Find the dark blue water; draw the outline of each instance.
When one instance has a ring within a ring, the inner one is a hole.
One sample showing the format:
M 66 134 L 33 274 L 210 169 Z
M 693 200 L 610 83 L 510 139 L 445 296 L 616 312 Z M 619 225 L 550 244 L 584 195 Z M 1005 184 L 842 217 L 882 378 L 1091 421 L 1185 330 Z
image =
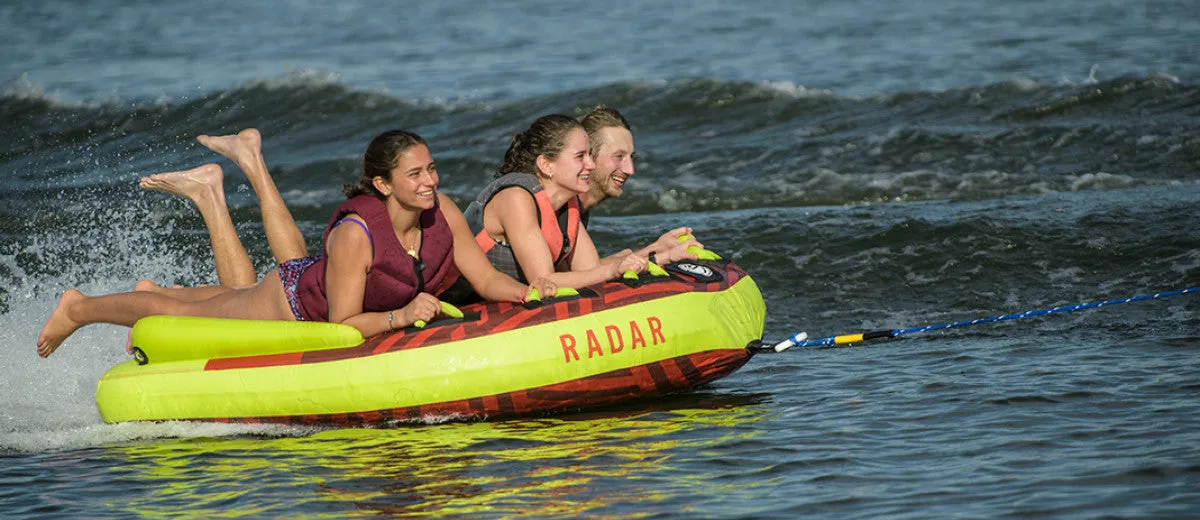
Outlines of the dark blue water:
M 122 292 L 140 278 L 187 284 L 215 282 L 203 224 L 187 203 L 137 189 L 136 178 L 218 159 L 193 137 L 260 127 L 268 166 L 313 245 L 370 136 L 398 126 L 426 136 L 441 169 L 443 190 L 462 203 L 487 182 L 512 133 L 545 112 L 583 113 L 600 102 L 620 108 L 634 126 L 638 165 L 624 196 L 599 207 L 592 234 L 605 252 L 648 240 L 671 226 L 691 225 L 707 246 L 733 259 L 758 281 L 768 305 L 767 340 L 807 330 L 813 337 L 941 323 L 1200 286 L 1200 20 L 1195 2 L 777 1 L 607 4 L 527 1 L 376 6 L 353 2 L 293 2 L 263 6 L 209 2 L 7 2 L 0 10 L 0 387 L 0 516 L 13 518 L 167 516 L 774 517 L 1179 518 L 1200 512 L 1200 303 L 1195 294 L 914 335 L 891 341 L 757 356 L 740 371 L 693 393 L 575 414 L 510 421 L 333 431 L 176 423 L 105 425 L 96 412 L 93 393 L 100 374 L 123 359 L 124 329 L 102 325 L 83 329 L 49 360 L 35 357 L 33 341 L 61 291 Z M 222 162 L 237 228 L 261 271 L 272 267 L 253 196 L 235 166 Z

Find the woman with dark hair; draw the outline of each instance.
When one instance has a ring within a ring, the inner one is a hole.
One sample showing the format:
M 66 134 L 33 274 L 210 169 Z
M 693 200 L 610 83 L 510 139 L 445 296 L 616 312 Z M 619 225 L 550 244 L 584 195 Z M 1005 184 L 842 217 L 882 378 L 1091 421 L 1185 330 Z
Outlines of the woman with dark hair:
M 364 173 L 358 185 L 346 188 L 349 199 L 336 210 L 324 234 L 325 252 L 284 261 L 255 285 L 143 290 L 90 298 L 74 288 L 65 292 L 37 339 L 37 352 L 44 357 L 52 354 L 76 329 L 93 323 L 108 323 L 132 326 L 138 319 L 153 315 L 169 315 L 248 319 L 325 321 L 348 324 L 368 336 L 431 319 L 441 310 L 438 300 L 431 294 L 461 273 L 486 299 L 521 301 L 529 288 L 494 270 L 475 242 L 463 215 L 449 199 L 437 192 L 438 173 L 425 142 L 415 134 L 395 129 L 375 137 L 364 154 Z M 538 289 L 553 291 L 552 284 Z M 214 243 L 227 237 L 213 237 Z
M 589 151 L 589 138 L 580 122 L 565 115 L 552 114 L 538 118 L 526 130 L 515 135 L 494 181 L 484 189 L 465 211 L 466 219 L 480 246 L 496 268 L 520 281 L 544 278 L 561 287 L 578 288 L 612 279 L 627 271 L 642 272 L 647 266 L 647 256 L 629 253 L 610 263 L 602 263 L 595 247 L 580 219 L 581 211 L 579 195 L 589 190 L 589 177 L 595 166 Z M 665 262 L 678 260 L 666 257 Z

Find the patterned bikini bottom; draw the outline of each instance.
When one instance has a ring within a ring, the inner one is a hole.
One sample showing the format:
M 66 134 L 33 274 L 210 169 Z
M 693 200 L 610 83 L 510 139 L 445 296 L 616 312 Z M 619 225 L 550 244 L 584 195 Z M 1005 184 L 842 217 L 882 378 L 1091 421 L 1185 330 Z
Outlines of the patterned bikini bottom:
M 310 267 L 322 258 L 323 254 L 318 254 L 312 256 L 304 257 L 291 260 L 281 263 L 278 267 L 281 283 L 290 307 L 297 321 L 304 321 L 305 319 L 300 309 L 298 290 L 298 284 L 303 273 Z

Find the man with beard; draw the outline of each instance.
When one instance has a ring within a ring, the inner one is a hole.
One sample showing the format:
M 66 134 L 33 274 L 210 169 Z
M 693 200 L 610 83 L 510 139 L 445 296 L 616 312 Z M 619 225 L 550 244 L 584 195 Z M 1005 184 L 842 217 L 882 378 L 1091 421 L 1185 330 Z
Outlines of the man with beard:
M 635 172 L 633 161 L 635 152 L 632 134 L 628 122 L 616 109 L 600 105 L 584 116 L 580 120 L 588 135 L 591 154 L 596 166 L 589 179 L 589 191 L 580 195 L 581 203 L 581 224 L 587 227 L 591 209 L 610 197 L 618 197 L 623 193 L 624 185 Z M 653 243 L 637 251 L 636 254 L 643 256 L 662 254 L 672 248 L 680 245 L 678 238 L 683 235 L 693 235 L 690 227 L 681 227 L 667 232 Z M 602 259 L 606 263 L 632 252 L 628 249 Z

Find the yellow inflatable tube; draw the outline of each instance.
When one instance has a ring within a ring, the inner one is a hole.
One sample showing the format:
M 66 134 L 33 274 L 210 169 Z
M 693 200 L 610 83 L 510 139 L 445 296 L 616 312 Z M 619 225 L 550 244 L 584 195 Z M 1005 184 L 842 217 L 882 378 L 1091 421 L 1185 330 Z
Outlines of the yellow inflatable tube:
M 690 388 L 733 372 L 751 357 L 746 345 L 761 338 L 766 314 L 760 292 L 753 280 L 734 264 L 722 261 L 700 261 L 666 267 L 670 276 L 611 282 L 583 290 L 577 295 L 520 305 L 497 303 L 463 307 L 464 318 L 434 321 L 423 329 L 410 328 L 364 340 L 351 328 L 332 324 L 189 318 L 156 318 L 138 327 L 133 343 L 145 351 L 148 364 L 128 361 L 104 374 L 97 387 L 97 405 L 107 422 L 177 419 L 356 426 L 445 417 L 479 418 L 558 411 Z

